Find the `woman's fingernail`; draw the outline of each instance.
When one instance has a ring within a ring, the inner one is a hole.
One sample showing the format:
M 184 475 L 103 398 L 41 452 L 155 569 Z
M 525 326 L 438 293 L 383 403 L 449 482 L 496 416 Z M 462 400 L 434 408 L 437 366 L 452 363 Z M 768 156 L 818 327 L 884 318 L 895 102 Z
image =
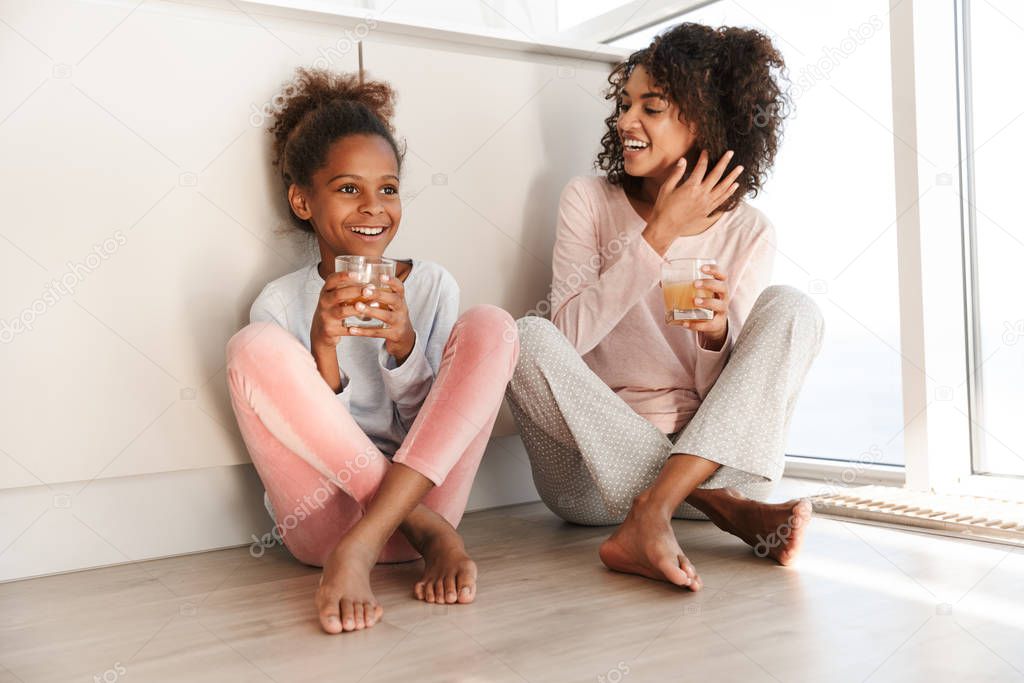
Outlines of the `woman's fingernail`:
M 390 276 L 387 274 L 383 274 L 381 277 L 381 281 L 383 282 L 387 282 L 390 280 Z
M 363 289 L 363 295 L 368 297 L 373 295 L 373 289 L 369 287 Z
M 367 307 L 362 302 L 358 302 L 355 307 L 357 311 L 362 311 Z

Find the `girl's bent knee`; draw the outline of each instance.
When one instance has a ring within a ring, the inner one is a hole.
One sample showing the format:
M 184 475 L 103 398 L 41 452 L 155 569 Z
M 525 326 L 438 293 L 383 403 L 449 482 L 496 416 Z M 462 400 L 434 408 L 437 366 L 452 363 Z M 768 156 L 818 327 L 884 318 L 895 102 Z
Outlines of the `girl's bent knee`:
M 506 354 L 510 362 L 510 372 L 518 357 L 519 351 L 519 339 L 515 322 L 509 313 L 500 307 L 487 304 L 481 304 L 468 309 L 459 318 L 453 331 L 453 336 L 458 336 L 460 347 L 468 344 L 478 352 L 487 355 Z
M 465 325 L 470 325 L 477 329 L 493 332 L 504 333 L 510 329 L 515 333 L 515 322 L 509 313 L 500 307 L 488 304 L 479 304 L 468 309 L 459 317 L 459 321 Z
M 279 354 L 282 345 L 299 342 L 290 333 L 272 321 L 258 321 L 247 325 L 233 335 L 226 346 L 227 368 L 237 370 L 262 365 L 270 359 L 271 354 Z

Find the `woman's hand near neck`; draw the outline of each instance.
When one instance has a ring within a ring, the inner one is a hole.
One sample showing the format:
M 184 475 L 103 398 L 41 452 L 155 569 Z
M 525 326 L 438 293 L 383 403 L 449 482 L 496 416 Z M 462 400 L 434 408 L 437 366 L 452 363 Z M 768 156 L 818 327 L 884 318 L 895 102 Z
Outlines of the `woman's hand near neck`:
M 679 160 L 663 180 L 655 177 L 644 178 L 641 184 L 641 195 L 649 196 L 654 186 L 659 187 L 653 205 L 642 198 L 632 205 L 647 223 L 642 235 L 661 256 L 665 253 L 677 237 L 700 234 L 712 226 L 724 213 L 718 208 L 728 200 L 739 186 L 734 182 L 744 168 L 739 165 L 723 178 L 723 174 L 732 156 L 732 151 L 725 153 L 713 169 L 708 170 L 708 152 L 704 150 L 687 178 L 683 181 L 687 165 L 685 157 Z

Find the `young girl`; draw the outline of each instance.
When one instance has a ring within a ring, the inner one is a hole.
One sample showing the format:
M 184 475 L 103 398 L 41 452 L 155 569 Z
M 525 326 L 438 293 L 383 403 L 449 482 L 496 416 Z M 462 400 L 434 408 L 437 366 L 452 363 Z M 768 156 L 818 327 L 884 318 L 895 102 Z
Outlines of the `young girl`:
M 233 336 L 227 347 L 227 373 L 233 407 L 245 442 L 266 490 L 265 502 L 286 547 L 299 561 L 324 568 L 316 598 L 321 626 L 328 634 L 372 627 L 384 613 L 370 589 L 370 572 L 375 563 L 425 558 L 425 572 L 413 588 L 417 599 L 440 603 L 469 603 L 475 597 L 477 570 L 455 529 L 463 514 L 472 482 L 519 352 L 516 328 L 507 312 L 493 306 L 475 306 L 458 317 L 459 290 L 452 276 L 441 266 L 421 259 L 399 261 L 389 289 L 367 286 L 335 270 L 336 255 L 381 256 L 397 232 L 403 214 L 399 191 L 402 155 L 392 134 L 393 93 L 388 85 L 324 71 L 298 69 L 297 84 L 272 125 L 275 158 L 295 226 L 315 236 L 321 260 L 268 283 L 251 307 L 250 324 Z M 384 323 L 380 328 L 345 327 L 345 318 L 364 314 Z
M 786 101 L 774 74 L 785 65 L 768 37 L 756 31 L 688 23 L 673 27 L 612 71 L 609 96 L 615 103 L 597 165 L 606 175 L 572 179 L 561 196 L 553 261 L 552 322 L 533 316 L 518 321 L 523 354 L 507 394 L 531 458 L 534 479 L 542 498 L 555 513 L 576 524 L 622 524 L 599 550 L 608 568 L 668 581 L 697 591 L 703 584 L 672 533 L 672 516 L 707 519 L 753 546 L 756 553 L 787 564 L 796 557 L 811 510 L 807 500 L 775 505 L 761 503 L 783 471 L 785 435 L 801 383 L 822 342 L 823 320 L 813 300 L 792 287 L 769 286 L 775 248 L 774 230 L 766 216 L 740 199 L 760 190 L 777 150 Z M 667 326 L 659 280 L 663 261 L 683 257 L 715 257 L 718 266 L 704 266 L 696 305 L 714 312 L 712 320 Z

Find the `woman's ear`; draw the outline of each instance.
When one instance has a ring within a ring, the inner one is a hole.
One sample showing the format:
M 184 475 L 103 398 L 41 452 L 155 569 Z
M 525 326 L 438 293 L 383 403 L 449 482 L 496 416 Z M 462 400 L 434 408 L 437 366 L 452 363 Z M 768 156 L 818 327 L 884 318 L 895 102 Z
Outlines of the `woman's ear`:
M 289 204 L 294 214 L 299 218 L 303 220 L 310 220 L 313 215 L 309 207 L 309 203 L 305 193 L 298 185 L 293 183 L 288 190 L 288 198 Z

